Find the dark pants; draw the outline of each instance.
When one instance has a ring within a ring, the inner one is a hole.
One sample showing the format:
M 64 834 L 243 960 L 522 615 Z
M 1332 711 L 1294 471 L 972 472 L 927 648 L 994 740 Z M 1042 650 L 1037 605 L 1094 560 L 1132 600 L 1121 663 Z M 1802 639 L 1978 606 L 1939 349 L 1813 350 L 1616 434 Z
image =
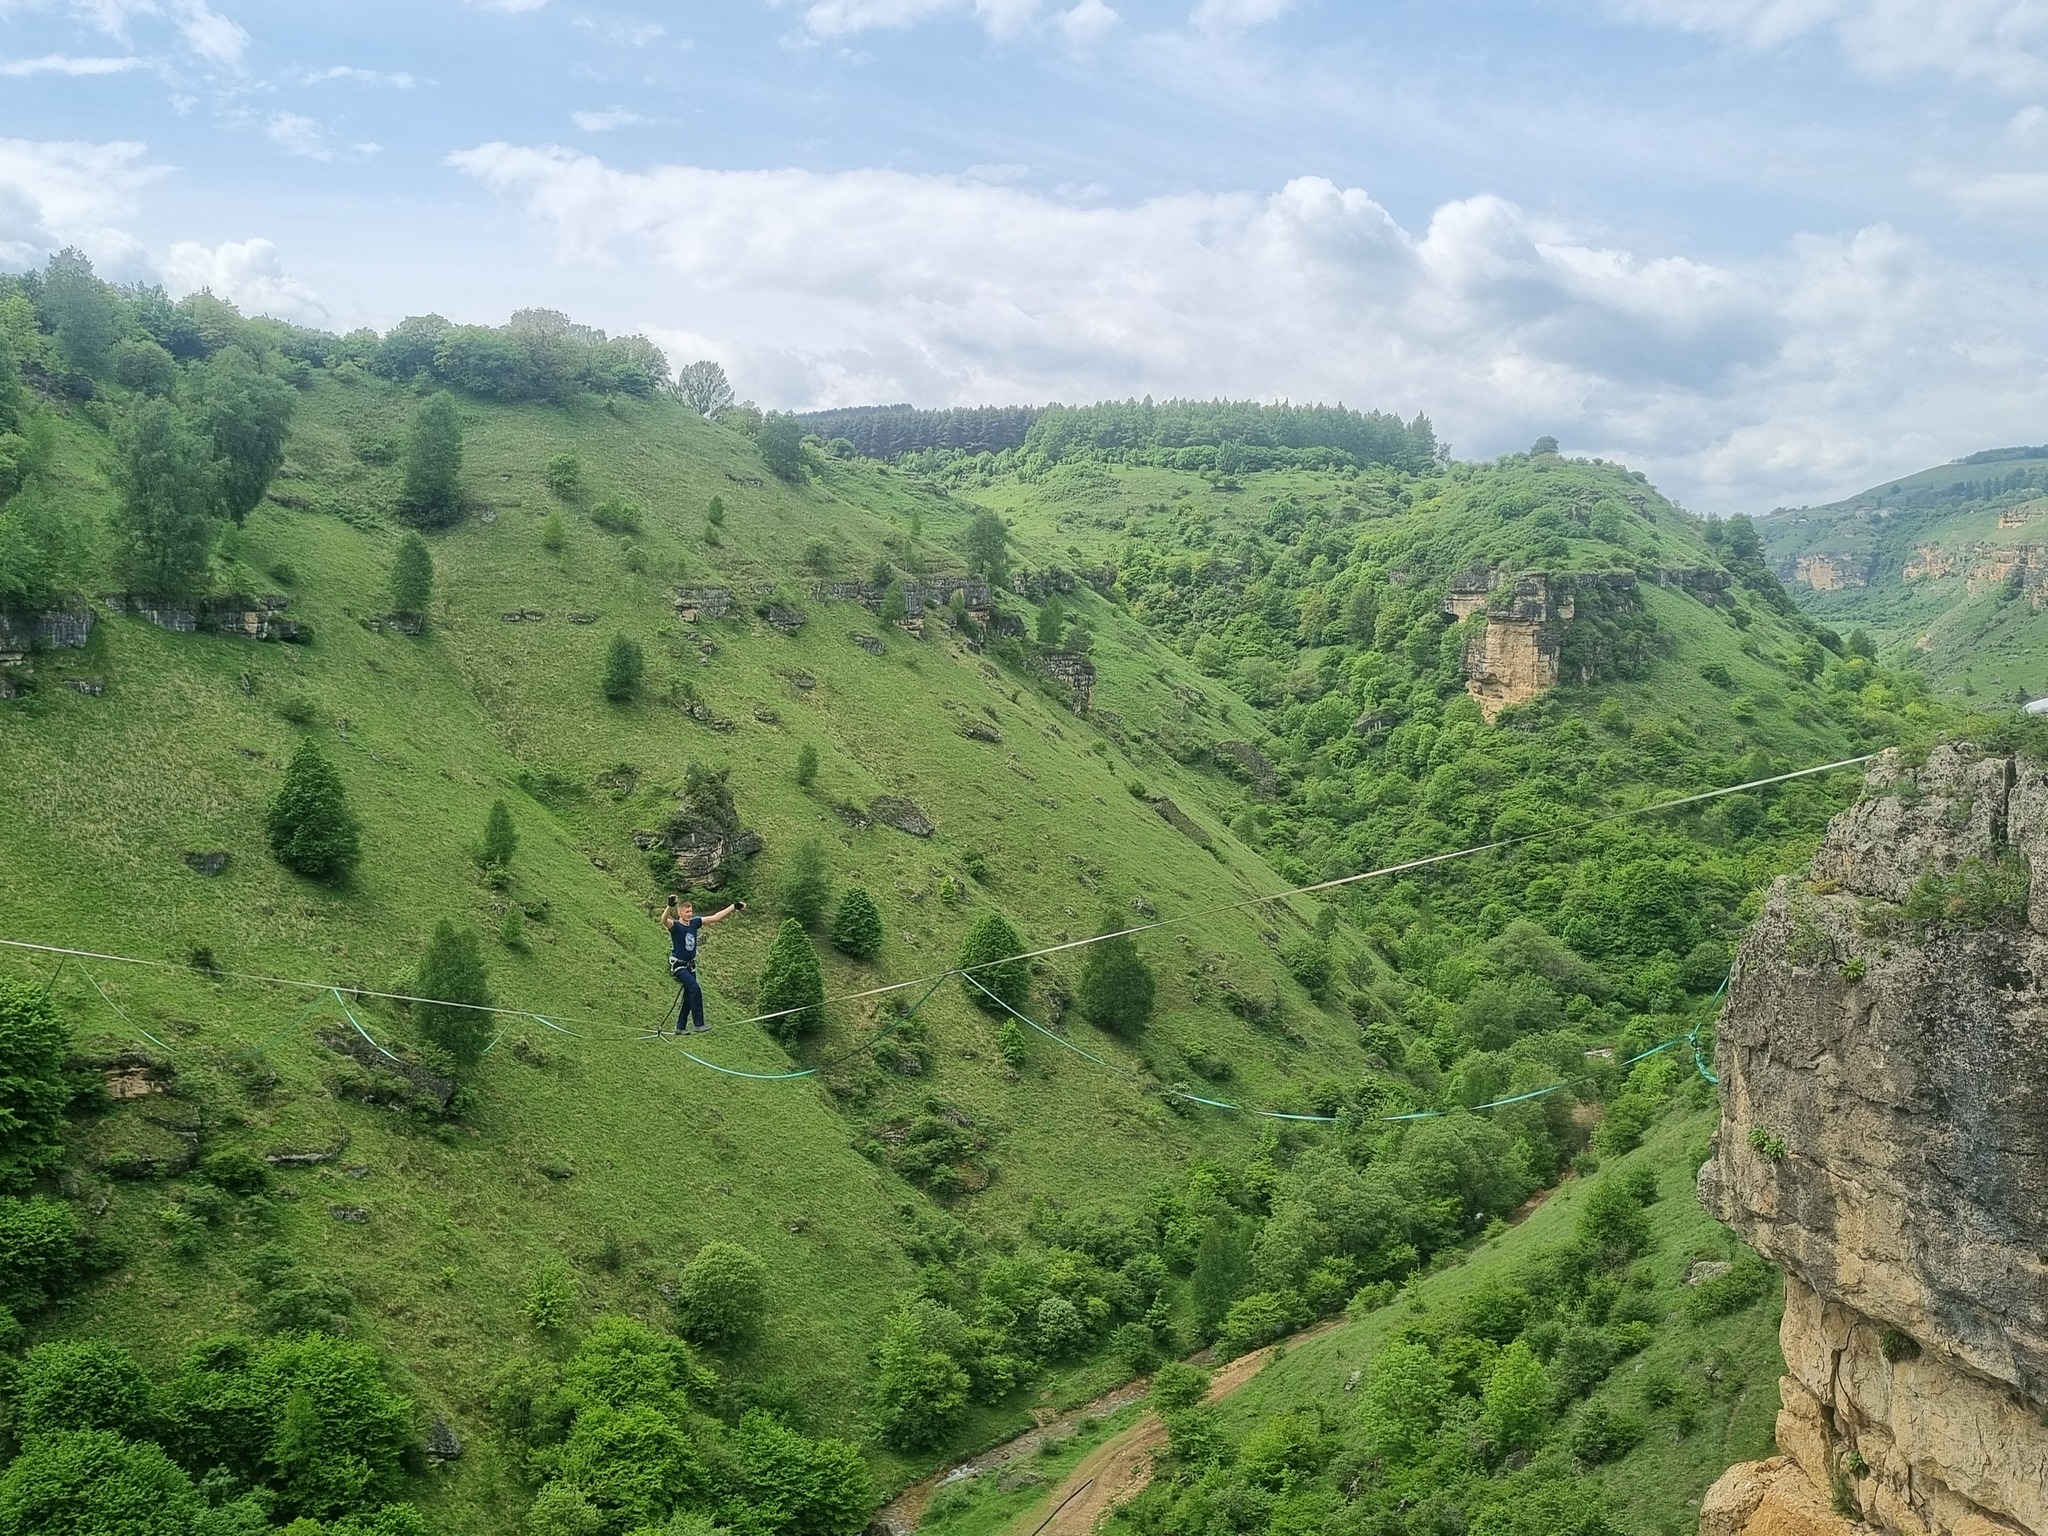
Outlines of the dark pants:
M 706 1029 L 703 994 L 695 972 L 691 969 L 682 969 L 677 976 L 682 992 L 682 1000 L 677 1019 L 677 1032 L 681 1033 L 690 1021 L 694 1021 L 694 1029 L 701 1032 Z

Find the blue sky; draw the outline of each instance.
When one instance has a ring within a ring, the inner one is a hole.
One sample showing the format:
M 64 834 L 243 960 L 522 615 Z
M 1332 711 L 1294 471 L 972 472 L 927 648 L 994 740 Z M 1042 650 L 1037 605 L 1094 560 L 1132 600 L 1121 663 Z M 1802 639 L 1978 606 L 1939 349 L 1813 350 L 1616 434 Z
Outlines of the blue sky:
M 632 7 L 545 0 L 244 4 L 237 0 L 0 0 L 0 266 L 26 267 L 75 242 L 111 277 L 220 291 L 248 308 L 343 330 L 429 310 L 481 322 L 536 304 L 725 363 L 742 392 L 773 406 L 1069 400 L 1149 393 L 1333 399 L 1431 416 L 1461 454 L 1487 456 L 1554 432 L 1570 450 L 1627 459 L 1701 511 L 1750 511 L 1828 497 L 1987 445 L 2048 440 L 2048 306 L 2039 253 L 2048 213 L 2048 0 L 791 0 Z

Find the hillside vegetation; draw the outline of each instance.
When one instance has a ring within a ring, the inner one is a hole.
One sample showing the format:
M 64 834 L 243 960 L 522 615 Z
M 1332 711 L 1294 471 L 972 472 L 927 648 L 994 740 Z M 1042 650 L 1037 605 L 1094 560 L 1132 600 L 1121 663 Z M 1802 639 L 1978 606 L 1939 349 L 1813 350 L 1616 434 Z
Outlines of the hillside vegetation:
M 1850 782 L 1810 778 L 1669 814 L 1582 822 L 1939 730 L 1942 710 L 1799 615 L 1752 546 L 1708 534 L 1625 469 L 1538 452 L 1476 466 L 1349 447 L 1091 437 L 895 466 L 834 452 L 692 369 L 549 315 L 336 338 L 102 284 L 73 258 L 0 285 L 0 438 L 13 466 L 0 521 L 7 631 L 32 641 L 0 704 L 0 936 L 138 958 L 146 966 L 7 951 L 0 1018 L 10 1466 L 0 1477 L 0 1530 L 317 1530 L 854 1532 L 881 1493 L 943 1458 L 1206 1343 L 1245 1348 L 1399 1287 L 1569 1171 L 1630 1150 L 1692 1070 L 1683 1052 L 1626 1060 L 1703 1022 L 1759 883 L 1797 861 Z M 1562 633 L 1563 685 L 1486 721 L 1464 687 L 1463 656 L 1489 618 L 1446 619 L 1446 591 L 1471 570 L 1542 571 L 1583 600 Z M 704 932 L 710 1035 L 657 1037 L 674 995 L 654 914 L 667 891 L 749 907 Z M 1284 901 L 1287 887 L 1476 844 L 1569 827 L 1507 853 Z M 1002 966 L 1007 957 L 1156 921 L 1135 937 Z M 1013 1011 L 941 972 L 966 958 Z M 487 1017 L 379 992 L 523 1010 Z

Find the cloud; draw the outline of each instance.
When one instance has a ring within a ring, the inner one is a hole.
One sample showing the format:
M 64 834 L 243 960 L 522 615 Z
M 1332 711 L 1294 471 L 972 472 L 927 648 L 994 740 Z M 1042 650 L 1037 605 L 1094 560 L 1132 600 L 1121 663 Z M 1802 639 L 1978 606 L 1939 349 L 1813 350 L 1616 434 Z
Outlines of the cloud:
M 1609 0 L 1610 11 L 1624 19 L 1721 37 L 1761 52 L 1815 33 L 1832 33 L 1854 69 L 1882 80 L 1928 69 L 2001 91 L 2024 92 L 2048 84 L 2048 7 L 2039 0 Z
M 572 122 L 581 130 L 594 133 L 610 131 L 617 128 L 646 125 L 652 120 L 633 110 L 624 108 L 611 108 L 599 111 L 575 111 L 570 114 Z
M 1066 41 L 1075 47 L 1084 47 L 1097 41 L 1115 28 L 1121 19 L 1116 11 L 1102 0 L 1080 0 L 1076 5 L 1058 15 L 1057 24 Z
M 224 67 L 239 69 L 251 38 L 249 33 L 238 24 L 200 0 L 173 0 L 168 10 L 187 47 L 203 58 Z
M 132 56 L 110 57 L 74 56 L 53 54 L 32 58 L 0 60 L 0 77 L 22 77 L 45 74 L 51 74 L 74 77 L 89 77 L 124 73 L 144 66 L 144 60 Z
M 1865 471 L 1875 480 L 1917 449 L 1943 458 L 1954 440 L 2027 433 L 2048 409 L 2048 385 L 2026 359 L 2048 347 L 2048 303 L 2021 277 L 1948 269 L 1915 243 L 1881 225 L 1844 239 L 1800 238 L 1769 259 L 1738 267 L 1616 247 L 1487 194 L 1444 202 L 1420 229 L 1405 228 L 1365 191 L 1308 175 L 1272 191 L 1183 194 L 1114 206 L 1081 206 L 999 181 L 885 171 L 717 170 L 676 164 L 628 172 L 567 148 L 488 143 L 450 157 L 453 164 L 521 207 L 565 265 L 605 269 L 661 298 L 648 324 L 676 332 L 728 329 L 721 346 L 769 403 L 792 406 L 912 399 L 936 404 L 1180 394 L 1334 399 L 1431 416 L 1470 452 L 1516 447 L 1543 432 L 1651 467 L 1682 493 L 1731 510 L 1789 488 L 1834 493 Z
M 380 86 L 403 90 L 412 89 L 417 83 L 416 78 L 408 72 L 387 72 L 342 65 L 337 65 L 321 70 L 301 73 L 298 77 L 303 84 L 316 84 L 338 80 L 369 86 Z
M 1294 0 L 1199 0 L 1190 16 L 1191 25 L 1203 31 L 1237 31 L 1267 24 L 1277 19 L 1292 7 Z
M 545 8 L 549 0 L 466 0 L 467 4 L 474 9 L 510 14 L 521 14 L 533 12 Z
M 179 296 L 204 288 L 232 301 L 246 313 L 267 315 L 310 325 L 324 325 L 330 313 L 311 287 L 287 275 L 274 242 L 260 237 L 208 246 L 194 241 L 174 243 L 162 265 L 167 289 Z
M 878 29 L 902 29 L 942 17 L 972 14 L 994 38 L 1008 38 L 1021 34 L 1039 21 L 1043 0 L 816 0 L 805 8 L 803 26 L 816 37 L 835 37 Z M 1088 0 L 1082 0 L 1075 10 L 1089 11 Z
M 342 148 L 334 143 L 326 126 L 306 115 L 284 110 L 271 112 L 262 122 L 263 133 L 271 142 L 288 154 L 323 162 L 345 159 L 363 160 L 381 152 L 381 146 L 372 142 L 358 142 Z M 247 123 L 247 116 L 238 120 Z
M 31 266 L 65 245 L 78 244 L 115 266 L 130 265 L 140 256 L 139 244 L 116 224 L 134 208 L 139 192 L 166 170 L 149 162 L 144 144 L 127 141 L 101 142 L 0 139 L 0 265 Z

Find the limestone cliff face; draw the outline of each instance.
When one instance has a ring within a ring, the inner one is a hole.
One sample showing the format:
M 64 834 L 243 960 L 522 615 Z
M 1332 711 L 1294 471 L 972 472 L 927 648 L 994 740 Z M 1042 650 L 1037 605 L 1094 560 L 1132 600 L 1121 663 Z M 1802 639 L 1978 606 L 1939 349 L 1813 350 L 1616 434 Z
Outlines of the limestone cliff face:
M 1706 1500 L 1702 1533 L 1800 1536 L 1849 1529 L 1844 1513 L 1880 1530 L 1922 1536 L 2048 1535 L 2048 964 L 2048 776 L 2037 766 L 1956 746 L 1909 770 L 1889 756 L 1871 769 L 1865 799 L 1835 820 L 1805 879 L 1780 878 L 1738 958 L 1718 1041 L 1723 1115 L 1714 1155 L 1700 1174 L 1704 1202 L 1788 1275 L 1778 1459 L 1730 1470 Z
M 1530 571 L 1504 582 L 1500 573 L 1480 570 L 1453 577 L 1445 608 L 1446 617 L 1462 619 L 1483 611 L 1486 623 L 1468 641 L 1463 658 L 1467 689 L 1489 722 L 1508 706 L 1530 702 L 1563 681 L 1590 682 L 1615 662 L 1639 659 L 1614 655 L 1614 641 L 1573 626 L 1583 618 L 1609 619 L 1642 611 L 1634 573 L 1625 571 L 1556 575 Z M 1659 572 L 1709 603 L 1719 594 L 1708 573 Z M 1698 575 L 1703 580 L 1687 585 L 1685 578 Z

